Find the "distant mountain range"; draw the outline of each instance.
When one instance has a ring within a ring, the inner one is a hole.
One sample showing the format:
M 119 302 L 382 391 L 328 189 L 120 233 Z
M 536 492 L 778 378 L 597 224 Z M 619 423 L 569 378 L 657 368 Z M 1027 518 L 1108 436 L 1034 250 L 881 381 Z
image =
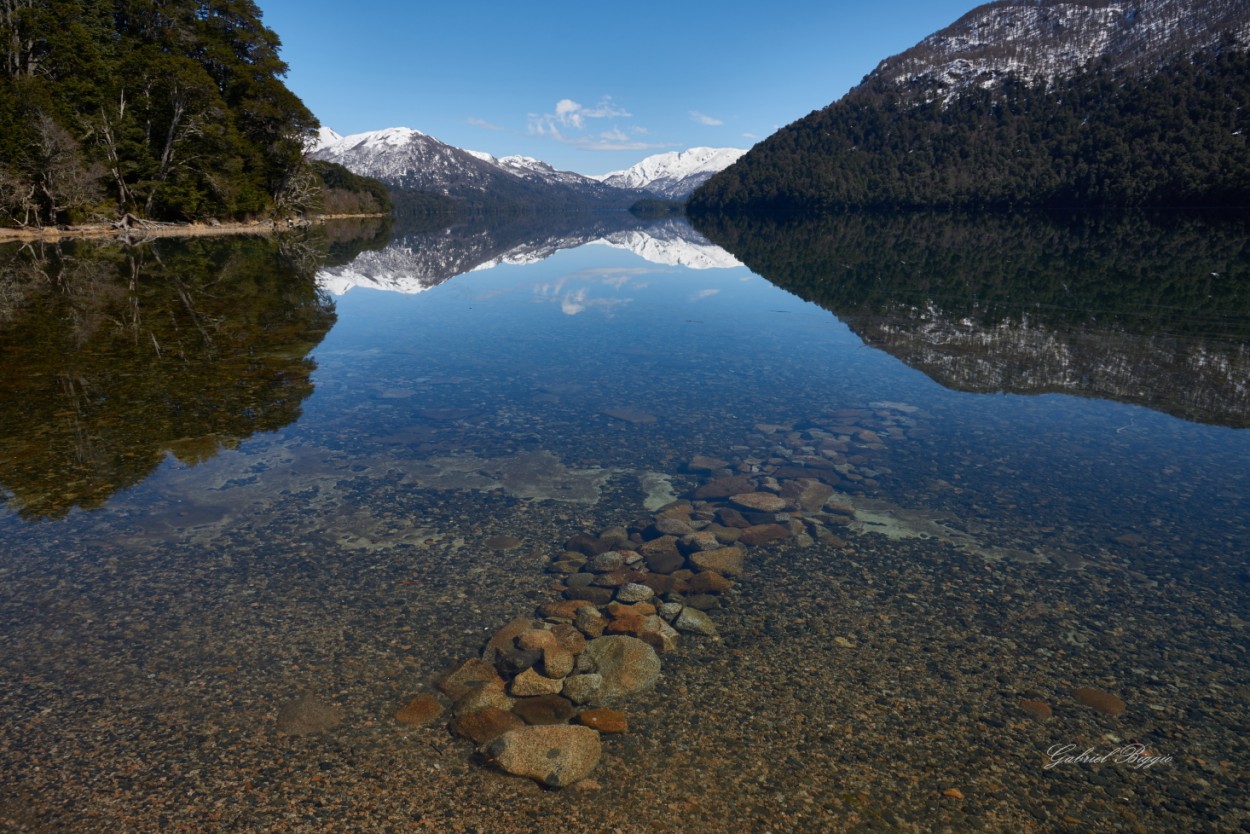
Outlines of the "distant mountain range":
M 378 179 L 393 190 L 438 194 L 474 208 L 516 204 L 538 209 L 625 208 L 644 198 L 683 199 L 708 178 L 740 157 L 743 150 L 702 148 L 650 157 L 628 169 L 596 177 L 558 170 L 543 161 L 526 156 L 498 156 L 457 148 L 414 129 L 399 127 L 345 136 L 323 127 L 309 157 L 341 164 L 356 174 Z
M 689 207 L 694 215 L 712 211 L 813 210 L 850 208 L 1189 205 L 1245 205 L 1250 197 L 1250 1 L 1233 0 L 1000 0 L 981 6 L 897 56 L 887 59 L 843 98 L 778 131 L 706 183 L 693 196 Z

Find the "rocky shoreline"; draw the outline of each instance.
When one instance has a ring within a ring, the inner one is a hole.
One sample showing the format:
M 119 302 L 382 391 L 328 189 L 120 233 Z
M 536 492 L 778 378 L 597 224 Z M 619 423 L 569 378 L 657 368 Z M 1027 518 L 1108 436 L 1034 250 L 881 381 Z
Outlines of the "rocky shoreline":
M 224 222 L 212 221 L 181 223 L 140 222 L 136 223 L 101 223 L 51 227 L 0 227 L 0 243 L 31 241 L 54 241 L 67 239 L 114 238 L 129 240 L 163 237 L 195 237 L 249 234 L 267 234 L 319 224 L 335 220 L 385 217 L 380 214 L 337 214 L 312 216 L 307 218 L 282 220 L 259 220 L 243 222 Z

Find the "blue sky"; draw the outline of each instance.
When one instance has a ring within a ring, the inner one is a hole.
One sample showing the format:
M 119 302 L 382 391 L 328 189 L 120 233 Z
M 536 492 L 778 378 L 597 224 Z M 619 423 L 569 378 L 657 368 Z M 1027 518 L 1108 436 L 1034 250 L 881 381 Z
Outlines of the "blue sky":
M 279 34 L 290 70 L 286 81 L 328 128 L 347 134 L 398 126 L 413 127 L 452 145 L 498 155 L 521 154 L 545 160 L 560 169 L 594 175 L 624 168 L 651 154 L 700 146 L 747 148 L 773 131 L 840 97 L 884 58 L 904 50 L 979 4 L 970 0 L 824 0 L 759 2 L 686 0 L 635 0 L 629 3 L 567 2 L 393 2 L 389 0 L 257 0 L 266 24 Z

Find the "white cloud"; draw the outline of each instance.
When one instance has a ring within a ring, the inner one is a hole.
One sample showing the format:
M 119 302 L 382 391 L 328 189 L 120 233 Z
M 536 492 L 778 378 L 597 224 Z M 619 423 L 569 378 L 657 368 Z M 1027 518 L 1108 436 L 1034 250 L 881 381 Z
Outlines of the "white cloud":
M 723 124 L 723 121 L 714 117 L 702 113 L 698 111 L 690 111 L 690 117 L 697 123 L 707 126 L 719 126 Z
M 665 146 L 645 142 L 630 136 L 647 135 L 647 128 L 633 125 L 615 125 L 594 135 L 581 132 L 590 130 L 590 120 L 607 119 L 632 119 L 632 114 L 609 96 L 605 96 L 593 106 L 586 107 L 571 98 L 563 98 L 556 102 L 552 112 L 542 114 L 528 113 L 527 132 L 532 135 L 547 137 L 569 145 L 589 150 L 619 151 L 626 150 L 646 150 Z
M 719 293 L 721 289 L 705 289 L 695 293 L 690 299 L 693 303 L 715 295 Z

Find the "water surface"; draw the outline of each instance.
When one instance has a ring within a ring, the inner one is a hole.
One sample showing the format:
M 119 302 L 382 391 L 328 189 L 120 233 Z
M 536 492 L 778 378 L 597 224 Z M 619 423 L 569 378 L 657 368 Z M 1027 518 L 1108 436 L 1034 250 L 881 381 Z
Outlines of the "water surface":
M 708 229 L 728 252 L 675 220 L 653 226 L 602 216 L 439 230 L 240 241 L 156 241 L 138 250 L 83 244 L 6 250 L 0 341 L 0 484 L 4 487 L 0 662 L 9 685 L 0 698 L 0 816 L 19 830 L 213 830 L 534 829 L 528 813 L 552 814 L 551 831 L 629 825 L 657 830 L 1047 830 L 1077 824 L 1096 830 L 1235 830 L 1245 822 L 1247 554 L 1250 550 L 1249 269 L 1244 225 L 1196 220 L 882 217 Z M 561 795 L 494 774 L 442 728 L 400 729 L 388 716 L 443 667 L 476 651 L 487 634 L 552 595 L 544 566 L 573 534 L 644 521 L 652 508 L 710 478 L 688 464 L 701 454 L 759 476 L 809 467 L 836 445 L 849 463 L 835 481 L 846 524 L 751 552 L 752 572 L 719 618 L 721 640 L 691 640 L 666 661 L 662 686 L 633 708 L 634 732 L 609 744 L 596 792 Z M 340 704 L 348 720 L 328 734 L 293 738 L 275 732 L 278 705 L 308 691 Z M 1056 744 L 1107 751 L 1138 742 L 1170 760 L 1144 770 L 1116 762 L 1046 764 Z M 1072 700 L 1081 685 L 1118 693 L 1129 707 L 1107 717 Z M 1038 722 L 1018 706 L 1023 699 L 1047 702 L 1055 717 Z M 501 534 L 522 542 L 510 551 L 486 543 Z

